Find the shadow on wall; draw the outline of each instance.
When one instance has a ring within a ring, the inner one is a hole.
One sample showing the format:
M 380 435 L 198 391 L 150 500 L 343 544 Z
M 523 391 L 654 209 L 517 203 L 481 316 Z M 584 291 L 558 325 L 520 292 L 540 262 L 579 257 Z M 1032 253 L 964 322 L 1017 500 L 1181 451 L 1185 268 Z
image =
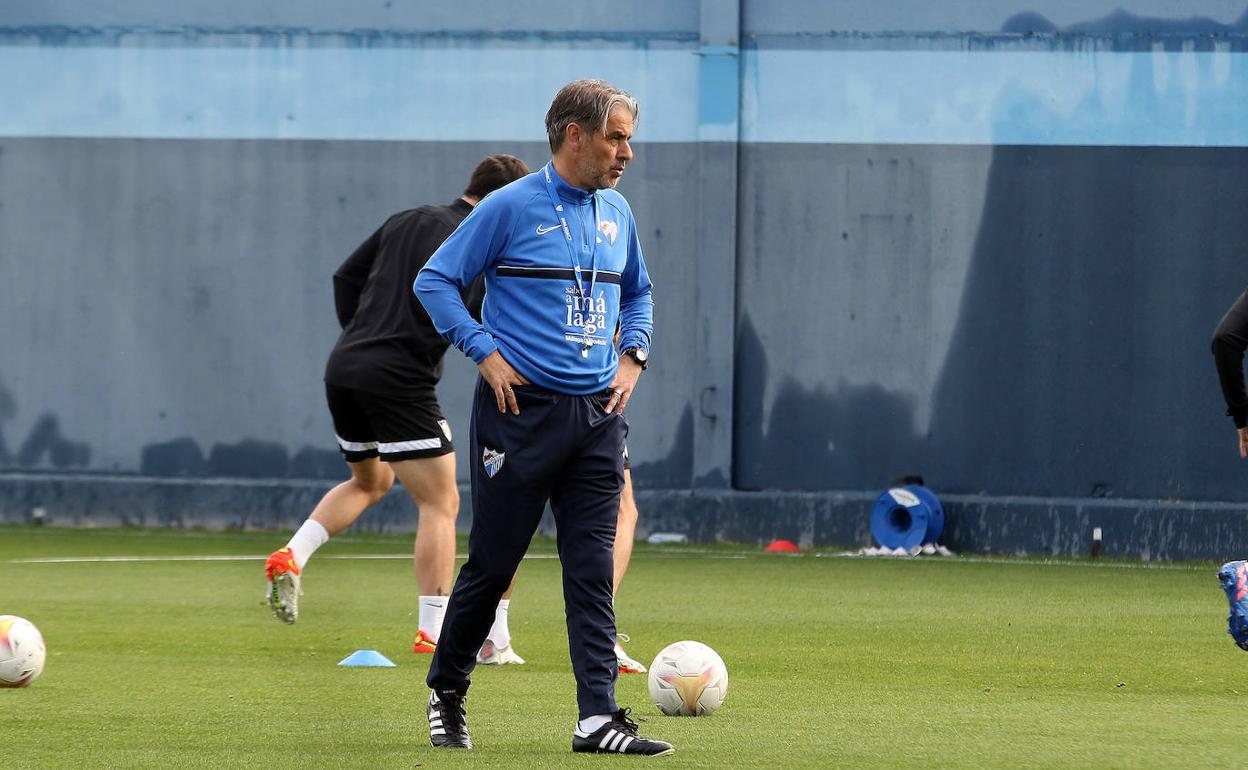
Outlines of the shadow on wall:
M 765 430 L 761 416 L 746 420 L 739 419 L 733 461 L 736 488 L 746 490 L 762 488 L 753 481 L 761 469 L 748 467 L 750 461 L 786 468 L 783 489 L 852 489 L 882 485 L 901 471 L 895 469 L 921 467 L 922 443 L 914 428 L 914 407 L 909 399 L 887 391 L 877 385 L 850 386 L 841 381 L 834 391 L 806 388 L 787 377 L 776 386 Z M 737 367 L 736 393 L 763 393 L 770 374 L 766 350 L 749 317 L 743 316 L 736 344 L 738 361 L 748 363 Z M 738 403 L 735 409 L 740 416 L 748 406 Z
M 349 472 L 339 452 L 304 446 L 292 458 L 284 446 L 276 442 L 248 439 L 232 444 L 215 444 L 206 458 L 197 442 L 188 436 L 169 441 L 148 445 L 142 448 L 141 471 L 142 475 L 165 476 L 219 476 L 245 478 L 290 478 L 338 480 L 348 477 Z
M 1242 181 L 1248 173 L 1248 151 L 1242 148 L 1106 146 L 997 146 L 993 150 L 984 210 L 951 347 L 936 388 L 927 472 L 948 491 L 1032 495 L 1231 499 L 1237 489 L 1228 465 L 1217 457 L 1211 437 L 1228 431 L 1208 349 L 1210 332 L 1248 277 L 1242 261 L 1242 245 L 1248 242 L 1248 190 Z M 1072 33 L 1140 31 L 1189 35 L 1207 29 L 1244 41 L 1248 13 L 1234 27 L 1200 19 L 1164 21 L 1120 13 L 1066 29 Z M 1133 59 L 1126 88 L 1137 112 L 1165 114 L 1177 98 L 1156 83 L 1150 57 Z M 1004 93 L 993 114 L 998 125 L 1052 109 L 1038 95 L 1017 89 Z M 1105 120 L 1114 139 L 1112 109 L 1093 88 L 1067 119 L 1083 122 Z M 1031 16 L 1013 18 L 1005 31 L 1056 31 L 1048 21 Z M 1171 51 L 1194 39 L 1174 37 L 1164 45 Z M 1212 50 L 1213 41 L 1195 41 L 1198 50 Z
M 195 477 L 214 476 L 244 478 L 292 478 L 314 480 L 343 480 L 351 474 L 339 452 L 306 446 L 291 456 L 285 446 L 280 443 L 255 439 L 247 439 L 231 444 L 214 444 L 207 456 L 192 437 L 182 437 L 170 441 L 146 445 L 142 448 L 140 472 L 144 475 Z M 641 462 L 634 456 L 633 470 L 637 485 L 649 487 L 684 487 L 689 485 L 689 459 L 693 438 L 693 419 L 690 407 L 684 410 L 673 446 L 666 458 Z
M 1186 46 L 1188 50 L 1206 51 L 1213 50 L 1215 42 L 1232 43 L 1234 50 L 1245 50 L 1245 41 L 1241 38 L 1248 30 L 1248 9 L 1233 24 L 1226 24 L 1204 17 L 1191 17 L 1184 19 L 1168 19 L 1140 16 L 1119 9 L 1101 18 L 1059 28 L 1044 16 L 1033 12 L 1019 13 L 1003 23 L 1002 32 L 1016 34 L 1049 34 L 1062 33 L 1073 37 L 1086 35 L 1109 36 L 1135 35 L 1134 45 L 1140 50 L 1152 50 L 1155 43 L 1162 43 L 1167 50 L 1179 50 Z M 1155 40 L 1154 36 L 1174 36 L 1173 47 L 1162 40 Z
M 693 424 L 692 405 L 687 405 L 682 414 L 671 449 L 666 457 L 661 459 L 650 458 L 643 460 L 634 452 L 629 453 L 635 486 L 650 488 L 672 488 L 681 489 L 689 487 L 692 471 L 690 462 L 693 452 Z
M 14 398 L 9 390 L 0 383 L 0 467 L 7 466 L 13 463 L 13 457 L 6 442 L 4 432 L 4 423 L 12 419 L 16 414 L 16 407 Z
M 52 467 L 59 469 L 85 468 L 90 462 L 91 450 L 88 444 L 69 440 L 62 435 L 58 418 L 53 413 L 44 413 L 36 422 L 27 438 L 18 450 L 16 459 L 19 466 L 26 467 L 37 467 L 43 464 L 45 457 Z
M 17 413 L 16 400 L 7 388 L 0 384 L 0 466 L 14 466 L 22 468 L 37 468 L 48 465 L 59 470 L 84 468 L 90 463 L 91 448 L 87 443 L 73 441 L 65 437 L 61 432 L 58 416 L 48 411 L 37 419 L 26 439 L 22 441 L 15 453 L 10 450 L 4 434 L 3 424 L 13 419 Z
M 1248 240 L 1248 147 L 993 145 L 984 201 L 950 346 L 933 390 L 931 424 L 918 426 L 910 399 L 877 386 L 846 386 L 829 360 L 827 383 L 807 388 L 768 368 L 767 343 L 745 313 L 738 319 L 735 485 L 738 489 L 872 489 L 901 473 L 921 472 L 942 492 L 1044 496 L 1234 499 L 1242 495 L 1242 471 L 1233 465 L 1231 434 L 1208 350 L 1211 330 L 1248 280 L 1241 253 Z M 1159 82 L 1154 57 L 1132 57 L 1124 82 L 1104 91 L 1089 87 L 1080 102 L 1054 116 L 1052 99 L 1019 85 L 1002 93 L 991 114 L 998 128 L 1061 123 L 1095 126 L 1109 142 L 1130 140 L 1133 119 L 1151 114 L 1166 121 L 1193 91 L 1178 76 Z M 1245 48 L 1248 13 L 1232 26 L 1201 19 L 1168 22 L 1116 13 L 1101 20 L 1072 26 L 1053 46 L 1074 45 L 1094 32 L 1146 31 L 1139 37 L 1105 38 L 1116 49 L 1157 41 L 1167 51 L 1213 50 L 1214 42 Z M 1006 25 L 1009 32 L 1056 32 L 1054 25 L 1036 16 L 1017 16 Z M 1216 115 L 1217 89 L 1206 89 L 1195 107 L 1198 116 Z M 1210 57 L 1182 61 L 1209 79 Z M 1130 101 L 1133 117 L 1122 114 L 1115 98 Z M 1196 41 L 1202 29 L 1219 37 Z

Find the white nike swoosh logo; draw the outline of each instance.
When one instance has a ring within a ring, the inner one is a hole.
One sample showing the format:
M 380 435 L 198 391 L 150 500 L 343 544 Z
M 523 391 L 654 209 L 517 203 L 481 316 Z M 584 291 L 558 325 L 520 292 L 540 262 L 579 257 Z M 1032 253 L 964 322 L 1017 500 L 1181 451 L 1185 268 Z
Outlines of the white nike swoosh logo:
M 560 225 L 543 226 L 539 225 L 536 228 L 537 235 L 543 235 L 558 229 L 560 228 Z

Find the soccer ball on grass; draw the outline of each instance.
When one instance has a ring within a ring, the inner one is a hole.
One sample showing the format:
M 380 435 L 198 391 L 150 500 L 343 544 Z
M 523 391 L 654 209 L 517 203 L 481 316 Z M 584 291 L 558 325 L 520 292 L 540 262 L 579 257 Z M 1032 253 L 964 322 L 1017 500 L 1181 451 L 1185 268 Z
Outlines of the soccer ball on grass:
M 649 668 L 648 682 L 650 695 L 656 706 L 665 714 L 671 716 L 708 716 L 722 705 L 728 690 L 728 672 L 720 656 L 711 647 L 699 642 L 686 640 L 670 644 L 658 654 Z
M 11 615 L 0 615 L 0 687 L 12 688 L 23 687 L 31 683 L 43 672 L 46 655 L 46 649 L 41 635 L 37 628 L 26 619 Z

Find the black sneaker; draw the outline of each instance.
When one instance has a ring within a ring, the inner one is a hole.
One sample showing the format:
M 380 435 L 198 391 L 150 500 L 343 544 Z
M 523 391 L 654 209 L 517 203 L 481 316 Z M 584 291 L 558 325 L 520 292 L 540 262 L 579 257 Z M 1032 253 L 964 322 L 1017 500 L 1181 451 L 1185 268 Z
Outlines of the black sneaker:
M 574 732 L 572 747 L 573 752 L 634 754 L 652 756 L 661 756 L 674 753 L 675 749 L 671 744 L 661 741 L 648 739 L 637 735 L 638 725 L 628 717 L 630 709 L 621 709 L 613 715 L 612 720 L 591 734 L 583 735 L 580 730 Z
M 453 690 L 431 691 L 428 709 L 430 739 L 432 746 L 437 747 L 469 749 L 474 748 L 466 724 L 465 705 L 466 695 Z

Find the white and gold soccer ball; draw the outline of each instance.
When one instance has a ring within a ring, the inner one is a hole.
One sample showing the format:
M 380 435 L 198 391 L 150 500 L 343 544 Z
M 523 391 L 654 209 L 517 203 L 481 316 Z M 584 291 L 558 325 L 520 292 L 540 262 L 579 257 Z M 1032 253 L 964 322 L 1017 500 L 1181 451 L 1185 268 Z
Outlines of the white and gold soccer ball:
M 43 672 L 46 655 L 45 644 L 39 631 L 32 623 L 21 617 L 10 615 L 0 615 L 0 687 L 14 688 L 27 686 Z
M 649 669 L 648 682 L 651 698 L 660 711 L 669 716 L 700 716 L 713 714 L 722 704 L 728 692 L 728 672 L 723 660 L 712 648 L 700 642 L 685 640 L 668 645 L 655 658 Z

